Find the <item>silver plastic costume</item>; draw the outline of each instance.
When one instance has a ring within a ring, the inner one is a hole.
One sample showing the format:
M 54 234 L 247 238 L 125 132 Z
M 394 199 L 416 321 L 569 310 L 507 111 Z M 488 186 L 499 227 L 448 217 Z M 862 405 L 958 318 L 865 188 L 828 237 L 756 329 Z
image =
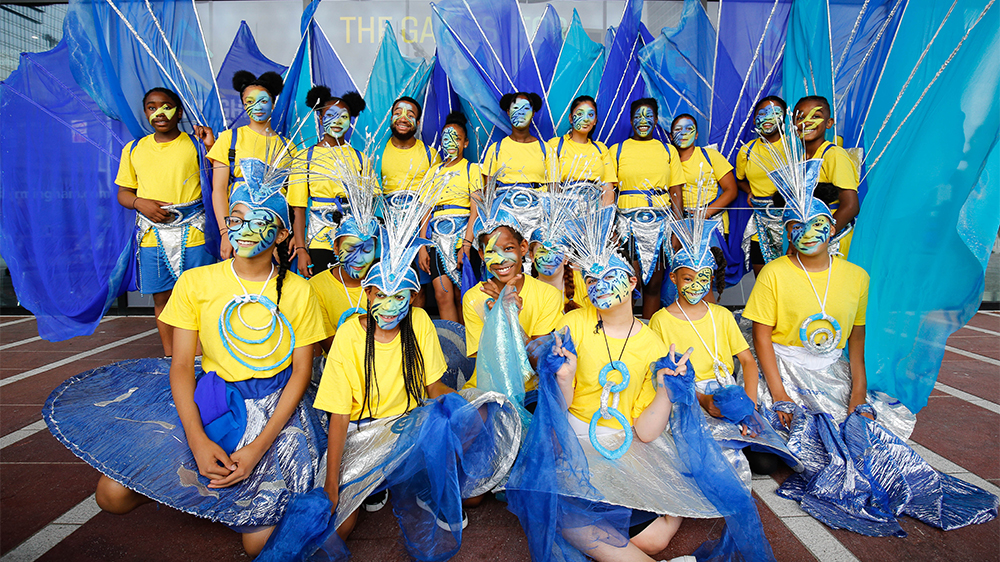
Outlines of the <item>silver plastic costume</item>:
M 750 269 L 750 249 L 752 235 L 757 235 L 762 254 L 766 263 L 782 255 L 783 238 L 782 209 L 774 207 L 771 197 L 760 198 L 751 196 L 748 201 L 753 208 L 752 218 L 748 223 L 743 235 L 742 248 L 744 253 L 746 269 Z
M 310 200 L 309 212 L 306 231 L 306 246 L 309 247 L 320 233 L 327 227 L 331 230 L 327 232 L 336 232 L 343 215 L 349 212 L 349 206 L 345 204 L 335 205 L 317 205 L 315 200 Z M 324 242 L 333 248 L 333 241 L 327 234 L 327 238 Z M 341 219 L 336 218 L 335 213 L 341 215 Z
M 173 278 L 177 279 L 184 270 L 184 251 L 192 227 L 204 233 L 205 225 L 205 211 L 203 202 L 199 199 L 188 203 L 169 205 L 161 207 L 171 215 L 170 221 L 159 223 L 153 222 L 141 213 L 136 213 L 136 244 L 139 245 L 148 232 L 152 231 L 155 236 L 160 253 L 165 257 L 168 270 Z
M 652 275 L 663 257 L 664 251 L 669 252 L 670 248 L 663 243 L 669 239 L 667 235 L 669 231 L 667 227 L 672 218 L 670 209 L 651 207 L 640 207 L 629 209 L 620 209 L 619 214 L 622 234 L 633 247 L 641 269 L 643 283 L 648 283 Z

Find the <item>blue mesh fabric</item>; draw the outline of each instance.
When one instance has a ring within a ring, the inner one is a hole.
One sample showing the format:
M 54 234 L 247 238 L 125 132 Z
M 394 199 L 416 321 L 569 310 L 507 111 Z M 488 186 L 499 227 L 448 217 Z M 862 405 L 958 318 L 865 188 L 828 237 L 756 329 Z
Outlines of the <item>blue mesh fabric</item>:
M 525 337 L 519 322 L 519 309 L 509 287 L 504 287 L 491 311 L 487 310 L 480 341 L 492 343 L 482 347 L 477 354 L 477 386 L 482 391 L 495 391 L 505 395 L 513 402 L 521 418 L 523 427 L 527 429 L 531 417 L 524 405 L 525 390 L 524 372 L 530 372 L 525 347 Z

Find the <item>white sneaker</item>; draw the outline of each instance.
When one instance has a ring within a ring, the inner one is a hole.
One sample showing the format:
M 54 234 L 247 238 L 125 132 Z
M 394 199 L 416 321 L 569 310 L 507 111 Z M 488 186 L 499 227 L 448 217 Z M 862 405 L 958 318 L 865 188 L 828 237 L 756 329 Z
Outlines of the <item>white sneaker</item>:
M 698 562 L 695 556 L 689 555 L 686 555 L 673 558 L 668 561 L 661 561 L 664 562 Z
M 433 511 L 430 506 L 418 497 L 416 499 L 417 506 L 428 512 L 433 514 Z M 451 527 L 447 521 L 437 518 L 436 522 L 439 528 L 447 531 L 451 531 Z M 463 531 L 468 526 L 469 522 L 468 516 L 464 509 L 462 511 L 462 522 L 461 527 Z
M 363 501 L 362 506 L 366 512 L 376 512 L 382 509 L 387 503 L 389 494 L 388 490 L 383 490 L 382 492 L 371 495 Z

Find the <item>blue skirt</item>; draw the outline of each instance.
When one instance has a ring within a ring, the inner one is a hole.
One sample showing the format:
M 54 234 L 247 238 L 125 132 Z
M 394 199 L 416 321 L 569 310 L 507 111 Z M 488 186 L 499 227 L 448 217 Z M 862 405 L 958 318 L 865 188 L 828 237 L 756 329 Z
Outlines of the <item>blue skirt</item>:
M 276 524 L 282 517 L 292 494 L 306 492 L 323 483 L 317 481 L 318 468 L 327 448 L 327 419 L 311 407 L 315 394 L 315 384 L 309 387 L 295 412 L 247 479 L 227 488 L 209 489 L 209 480 L 199 474 L 173 401 L 169 383 L 170 359 L 140 359 L 124 361 L 85 372 L 68 379 L 50 394 L 43 409 L 43 416 L 53 435 L 76 455 L 106 476 L 126 487 L 165 505 L 242 530 Z M 262 430 L 273 413 L 281 394 L 279 389 L 260 398 L 246 400 L 246 430 L 237 445 L 237 449 L 251 442 Z M 198 364 L 195 372 L 199 378 L 204 375 Z

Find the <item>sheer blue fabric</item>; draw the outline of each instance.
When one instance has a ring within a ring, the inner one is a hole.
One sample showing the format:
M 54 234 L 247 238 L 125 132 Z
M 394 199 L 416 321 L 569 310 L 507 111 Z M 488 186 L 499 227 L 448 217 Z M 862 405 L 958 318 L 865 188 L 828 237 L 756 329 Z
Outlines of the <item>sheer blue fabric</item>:
M 400 96 L 408 96 L 417 100 L 423 100 L 434 62 L 418 58 L 404 57 L 401 52 L 391 25 L 387 22 L 383 30 L 382 39 L 368 82 L 364 96 L 368 107 L 357 119 L 354 126 L 356 134 L 352 135 L 351 144 L 360 150 L 364 150 L 369 142 L 376 146 L 374 168 L 381 177 L 381 149 L 390 137 L 390 116 L 392 105 Z M 430 142 L 431 138 L 423 141 Z
M 528 433 L 507 484 L 508 509 L 517 516 L 526 534 L 533 560 L 563 560 L 571 562 L 588 561 L 585 552 L 601 543 L 622 547 L 628 542 L 628 529 L 632 510 L 600 502 L 602 495 L 590 484 L 587 458 L 566 417 L 567 407 L 555 376 L 556 371 L 566 360 L 551 353 L 556 339 L 551 335 L 533 341 L 532 353 L 537 359 L 539 382 L 538 401 Z M 564 331 L 561 337 L 563 346 L 569 351 L 576 353 L 568 331 Z M 581 496 L 594 499 L 585 501 Z
M 562 31 L 560 19 L 554 7 L 548 4 L 540 20 L 532 38 L 531 44 L 538 66 L 544 91 L 549 91 L 558 57 L 562 46 Z M 540 96 L 543 92 L 537 92 Z
M 589 95 L 596 98 L 605 64 L 605 49 L 603 45 L 592 40 L 583 26 L 578 11 L 574 8 L 572 20 L 561 48 L 550 87 L 548 91 L 547 101 L 554 123 L 556 136 L 567 134 L 571 126 L 568 118 L 571 101 L 580 95 Z
M 871 189 L 860 213 L 849 259 L 866 269 L 871 278 L 867 315 L 867 325 L 880 327 L 867 333 L 866 356 L 869 389 L 885 391 L 916 412 L 926 404 L 941 365 L 946 339 L 974 315 L 983 296 L 986 250 L 1000 225 L 1000 187 L 995 178 L 999 109 L 992 94 L 1000 85 L 1000 46 L 995 40 L 1000 10 L 982 1 L 959 1 L 949 15 L 950 4 L 910 0 L 865 123 L 866 159 Z M 921 55 L 920 77 L 904 87 Z M 927 142 L 921 135 L 930 128 L 935 131 L 934 142 Z M 924 55 L 927 38 L 936 33 L 937 38 Z M 954 123 L 962 126 L 936 128 L 933 123 Z
M 269 59 L 260 52 L 249 26 L 242 20 L 239 29 L 217 75 L 217 82 L 226 120 L 230 128 L 236 128 L 249 124 L 249 118 L 246 114 L 239 93 L 231 87 L 233 74 L 240 70 L 247 70 L 258 76 L 265 72 L 272 71 L 283 75 L 286 71 L 287 67 Z
M 434 15 L 434 33 L 438 48 L 438 54 L 456 92 L 474 108 L 483 118 L 505 134 L 511 131 L 507 114 L 499 109 L 499 99 L 506 93 L 517 91 L 533 92 L 543 95 L 546 89 L 516 0 L 445 0 L 432 4 Z M 543 108 L 534 115 L 531 130 L 532 134 L 544 140 L 554 136 L 553 116 L 547 104 L 543 104 Z
M 742 144 L 754 138 L 752 110 L 756 101 L 765 96 L 780 93 L 783 54 L 786 32 L 786 26 L 791 0 L 762 1 L 758 0 L 731 0 L 720 5 L 717 47 L 713 80 L 713 99 L 708 142 L 717 144 L 723 155 L 731 161 L 735 161 L 736 152 Z
M 808 95 L 825 96 L 835 107 L 833 67 L 831 45 L 831 25 L 828 2 L 793 2 L 788 18 L 782 73 L 782 96 L 791 107 L 801 98 Z M 836 125 L 826 133 L 827 140 L 834 140 L 837 132 Z
M 276 526 L 260 554 L 254 559 L 261 562 L 295 562 L 306 560 L 313 562 L 323 562 L 346 561 L 351 557 L 345 542 L 334 532 L 328 532 L 333 520 L 331 512 L 333 505 L 323 488 L 317 488 L 306 493 L 295 495 L 291 500 L 280 523 Z
M 631 133 L 631 116 L 629 112 L 631 102 L 646 96 L 646 87 L 640 70 L 639 51 L 654 39 L 641 21 L 642 11 L 642 0 L 628 0 L 621 21 L 609 50 L 596 97 L 598 113 L 598 120 L 593 133 L 593 139 L 602 141 L 609 146 L 627 139 Z M 666 140 L 658 128 L 654 134 L 661 140 Z
M 525 397 L 525 374 L 531 374 L 525 347 L 525 336 L 519 322 L 519 309 L 509 287 L 504 287 L 491 310 L 487 310 L 480 341 L 492 343 L 482 347 L 477 354 L 477 387 L 484 391 L 495 391 L 505 395 L 513 402 L 521 418 L 524 430 L 528 427 L 531 417 L 524 405 Z
M 20 304 L 36 316 L 39 335 L 50 342 L 92 333 L 112 302 L 130 285 L 135 269 L 134 212 L 118 205 L 114 182 L 123 145 L 133 138 L 125 125 L 106 116 L 98 105 L 79 87 L 70 71 L 68 38 L 63 40 L 56 48 L 45 53 L 22 53 L 19 66 L 3 84 L 0 97 L 0 138 L 5 156 L 0 161 L 0 182 L 3 186 L 0 227 L 0 251 L 7 263 Z M 45 147 L 45 166 L 38 161 L 38 147 Z

